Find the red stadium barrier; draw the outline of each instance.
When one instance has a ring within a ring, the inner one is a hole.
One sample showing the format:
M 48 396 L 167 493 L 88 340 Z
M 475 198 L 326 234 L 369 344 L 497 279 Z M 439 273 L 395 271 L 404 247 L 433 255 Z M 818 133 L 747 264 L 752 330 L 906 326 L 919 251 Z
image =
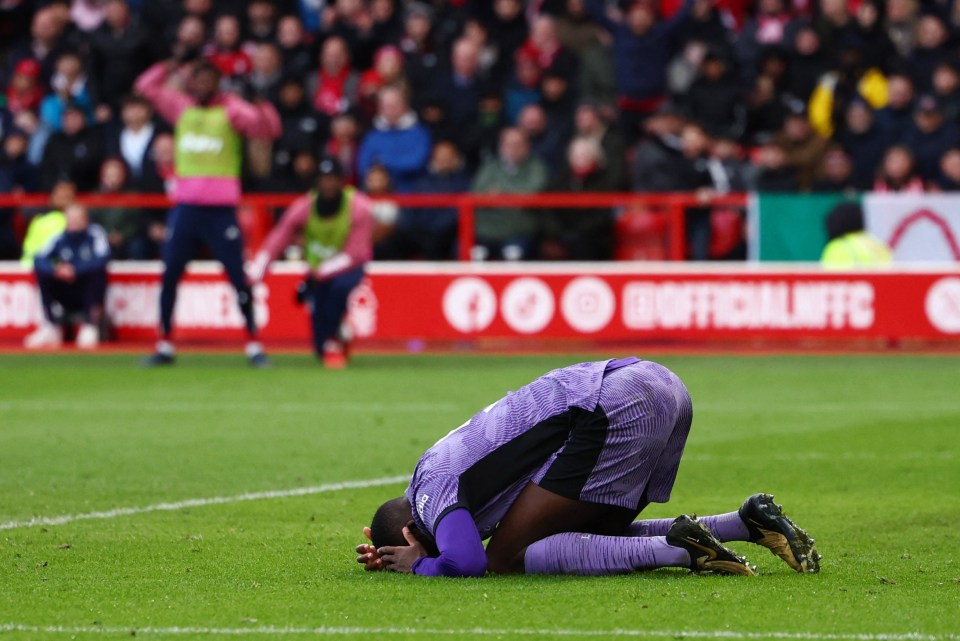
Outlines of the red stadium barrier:
M 522 207 L 534 209 L 573 208 L 616 208 L 634 212 L 655 212 L 669 222 L 651 227 L 668 235 L 665 255 L 649 257 L 678 261 L 684 260 L 686 252 L 684 210 L 689 207 L 706 205 L 717 208 L 744 208 L 748 197 L 742 193 L 704 199 L 687 193 L 545 193 L 527 195 L 507 194 L 488 195 L 484 194 L 397 194 L 384 198 L 400 207 L 455 208 L 459 211 L 459 259 L 465 261 L 470 260 L 470 250 L 474 244 L 474 223 L 477 207 Z M 239 207 L 240 220 L 249 252 L 255 252 L 263 241 L 274 219 L 270 210 L 287 207 L 299 194 L 258 194 L 244 196 Z M 131 194 L 84 194 L 77 200 L 91 207 L 167 208 L 173 204 L 165 195 Z M 0 195 L 0 208 L 38 208 L 47 205 L 48 197 L 43 194 L 25 195 Z M 617 254 L 627 259 L 639 257 L 624 251 Z

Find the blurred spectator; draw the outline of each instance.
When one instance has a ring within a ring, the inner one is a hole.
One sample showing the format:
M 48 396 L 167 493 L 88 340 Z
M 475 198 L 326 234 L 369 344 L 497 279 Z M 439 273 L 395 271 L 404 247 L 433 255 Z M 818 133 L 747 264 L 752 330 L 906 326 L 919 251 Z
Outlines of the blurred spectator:
M 478 105 L 478 123 L 480 135 L 480 147 L 479 151 L 482 156 L 496 153 L 499 132 L 506 124 L 503 97 L 496 88 L 490 87 L 481 98 Z M 470 162 L 470 168 L 475 169 L 475 163 Z
M 862 0 L 856 10 L 857 33 L 863 43 L 863 59 L 872 61 L 884 72 L 889 72 L 898 54 L 887 32 L 883 21 L 881 8 L 882 0 Z
M 86 117 L 93 117 L 92 103 L 87 84 L 87 76 L 84 71 L 83 62 L 79 54 L 74 52 L 68 52 L 61 55 L 56 62 L 55 72 L 51 80 L 53 92 L 47 95 L 41 102 L 39 115 L 42 123 L 50 132 L 57 132 L 61 130 L 64 114 L 68 102 L 80 108 Z
M 787 99 L 778 91 L 775 81 L 769 76 L 761 73 L 754 81 L 754 85 L 746 96 L 747 120 L 745 136 L 746 141 L 758 143 L 766 143 L 782 128 L 787 112 Z
M 11 68 L 15 68 L 20 61 L 30 59 L 36 61 L 40 66 L 40 75 L 41 85 L 47 85 L 53 73 L 54 64 L 64 49 L 64 24 L 57 18 L 56 9 L 49 6 L 37 11 L 34 15 L 31 23 L 29 39 L 14 46 L 7 57 L 7 61 Z
M 892 74 L 887 78 L 888 94 L 888 102 L 885 107 L 877 109 L 876 116 L 876 121 L 879 127 L 885 131 L 892 141 L 900 141 L 904 133 L 911 124 L 913 116 L 915 94 L 913 84 L 909 77 L 903 74 Z M 896 3 L 901 0 L 891 0 Z
M 49 243 L 51 239 L 63 232 L 66 226 L 65 210 L 74 203 L 76 196 L 76 189 L 73 183 L 66 181 L 60 181 L 50 190 L 49 209 L 33 216 L 30 221 L 23 241 L 21 259 L 21 265 L 28 268 L 33 266 L 36 255 Z
M 708 51 L 704 59 L 697 77 L 684 100 L 686 110 L 691 119 L 703 127 L 709 135 L 738 139 L 744 134 L 746 127 L 746 111 L 738 83 L 722 54 L 716 51 Z
M 905 145 L 894 145 L 886 151 L 878 168 L 877 176 L 872 190 L 881 193 L 897 192 L 918 193 L 925 191 L 923 181 L 916 171 L 914 156 Z
M 6 91 L 6 107 L 12 115 L 16 115 L 23 111 L 38 112 L 43 95 L 43 89 L 39 83 L 40 65 L 34 59 L 23 59 L 14 67 L 12 77 Z
M 329 117 L 313 108 L 307 98 L 303 83 L 297 76 L 286 76 L 279 85 L 276 106 L 281 121 L 282 131 L 280 138 L 274 142 L 273 150 L 272 172 L 275 176 L 288 173 L 291 169 L 291 164 L 296 153 L 302 150 L 311 150 L 316 154 L 328 137 L 330 124 Z
M 399 215 L 395 231 L 377 247 L 377 258 L 389 260 L 400 259 L 447 260 L 454 258 L 458 227 L 458 213 L 456 208 L 423 207 L 404 209 Z M 438 141 L 433 149 L 427 174 L 418 181 L 414 189 L 415 193 L 432 194 L 455 194 L 467 192 L 470 188 L 470 179 L 465 171 L 463 158 L 454 144 L 448 141 Z
M 735 140 L 719 138 L 714 140 L 710 152 L 712 162 L 711 169 L 715 184 L 714 189 L 718 194 L 726 194 L 732 192 L 741 192 L 746 191 L 750 172 L 750 163 L 744 156 L 744 149 Z
M 808 101 L 810 97 L 824 73 L 828 70 L 829 62 L 828 58 L 824 53 L 824 48 L 820 36 L 812 26 L 807 25 L 799 28 L 794 36 L 792 48 L 785 67 L 785 78 L 784 89 L 791 97 L 804 102 Z
M 314 67 L 316 56 L 315 49 L 304 30 L 304 26 L 298 16 L 286 15 L 279 19 L 277 33 L 277 39 L 283 61 L 283 70 L 285 74 L 305 78 Z
M 28 138 L 24 132 L 15 129 L 5 133 L 0 151 L 0 194 L 30 193 L 36 190 L 37 184 L 35 170 L 28 162 L 26 156 Z M 9 208 L 0 208 L 0 260 L 11 260 L 20 257 L 19 244 L 15 236 L 13 224 L 15 211 Z
M 71 101 L 67 103 L 63 113 L 61 130 L 51 136 L 44 151 L 41 169 L 41 183 L 43 187 L 50 188 L 58 181 L 69 180 L 75 183 L 79 191 L 84 192 L 94 190 L 98 182 L 100 166 L 104 157 L 103 136 L 99 129 L 87 126 L 85 111 L 80 105 Z
M 90 220 L 104 229 L 110 248 L 111 256 L 115 259 L 124 259 L 130 257 L 128 253 L 128 243 L 140 232 L 141 222 L 140 212 L 121 206 L 111 206 L 107 207 L 99 207 L 90 211 Z M 121 194 L 127 191 L 129 186 L 126 166 L 123 160 L 115 157 L 105 159 L 100 170 L 100 179 L 97 193 L 111 195 Z
M 844 41 L 857 34 L 858 28 L 849 10 L 847 0 L 820 0 L 819 7 L 819 14 L 816 18 L 814 24 L 823 46 L 827 50 L 835 49 Z
M 493 13 L 489 19 L 488 29 L 491 39 L 495 43 L 498 54 L 498 62 L 494 75 L 498 80 L 507 77 L 510 68 L 516 54 L 527 39 L 529 27 L 524 15 L 524 6 L 520 0 L 493 0 Z
M 863 210 L 860 205 L 854 202 L 845 202 L 835 206 L 825 220 L 828 242 L 823 251 L 821 258 L 821 263 L 825 269 L 844 269 L 870 267 L 881 267 L 889 264 L 892 259 L 890 250 L 883 242 L 869 234 L 865 230 Z
M 477 64 L 479 75 L 484 78 L 490 78 L 498 57 L 497 47 L 491 41 L 486 25 L 478 19 L 470 18 L 465 23 L 461 38 L 473 44 L 477 52 Z
M 692 7 L 693 0 L 686 0 L 680 10 L 670 18 L 661 22 L 657 20 L 655 7 L 649 2 L 633 2 L 622 16 L 615 16 L 608 13 L 603 0 L 587 0 L 587 6 L 593 18 L 610 31 L 614 40 L 614 64 L 618 93 L 618 104 L 621 115 L 621 126 L 628 146 L 640 136 L 640 125 L 643 119 L 655 111 L 663 101 L 666 88 L 665 72 L 671 52 L 671 39 L 686 20 Z M 764 0 L 770 3 L 777 0 Z
M 374 164 L 366 174 L 363 184 L 363 191 L 374 199 L 373 208 L 374 225 L 373 232 L 373 240 L 375 244 L 379 244 L 393 232 L 399 216 L 399 207 L 388 197 L 395 192 L 389 171 L 383 165 Z
M 908 58 L 913 48 L 915 38 L 919 7 L 917 0 L 886 0 L 885 7 L 885 21 L 886 33 L 893 44 L 899 57 L 904 59 Z
M 522 46 L 522 50 L 536 61 L 539 67 L 544 71 L 551 69 L 558 71 L 563 77 L 574 77 L 576 69 L 576 57 L 568 50 L 564 48 L 558 36 L 554 19 L 548 15 L 542 14 L 533 18 L 528 38 Z
M 837 126 L 842 123 L 847 106 L 852 101 L 858 99 L 865 101 L 874 109 L 879 109 L 887 105 L 889 97 L 889 84 L 883 73 L 870 61 L 863 59 L 862 44 L 856 36 L 848 36 L 838 44 L 838 65 L 836 69 L 825 74 L 819 81 L 809 100 L 810 120 L 816 132 L 825 137 L 830 137 Z
M 357 184 L 357 161 L 359 150 L 360 128 L 355 117 L 350 114 L 344 114 L 333 117 L 330 127 L 330 138 L 326 144 L 325 149 L 326 153 L 338 159 L 345 172 L 345 180 L 350 184 Z
M 711 0 L 696 0 L 693 4 L 689 18 L 678 33 L 678 40 L 683 43 L 694 41 L 701 42 L 711 50 L 716 52 L 726 60 L 731 60 L 734 54 L 731 35 L 732 31 L 724 23 L 724 19 L 716 3 Z
M 531 104 L 523 109 L 518 119 L 517 126 L 524 134 L 534 155 L 542 161 L 547 169 L 549 177 L 555 177 L 564 163 L 564 155 L 567 142 L 563 130 L 549 126 L 545 110 L 538 104 Z
M 948 45 L 949 34 L 945 25 L 940 18 L 932 14 L 926 14 L 919 18 L 916 27 L 916 37 L 915 42 L 907 62 L 911 78 L 918 92 L 928 92 L 932 87 L 933 72 L 939 62 L 947 59 L 949 54 Z
M 126 0 L 108 0 L 105 4 L 105 20 L 91 36 L 89 64 L 96 104 L 106 105 L 115 113 L 119 110 L 123 97 L 130 91 L 134 81 L 150 62 L 147 35 L 140 22 L 131 15 L 131 10 Z
M 956 124 L 946 121 L 935 98 L 928 94 L 920 97 L 916 105 L 913 121 L 901 140 L 913 153 L 916 163 L 916 171 L 923 180 L 931 180 L 937 177 L 941 157 L 948 149 L 960 145 L 960 131 Z
M 175 177 L 175 148 L 173 136 L 168 132 L 155 135 L 149 151 L 149 163 L 145 163 L 145 166 L 151 166 L 153 171 L 143 173 L 142 178 L 144 182 L 144 191 L 151 193 L 165 193 L 170 194 L 172 190 L 172 183 Z
M 700 72 L 701 67 L 708 50 L 708 45 L 701 41 L 693 40 L 687 42 L 679 52 L 670 62 L 667 69 L 667 89 L 674 100 L 681 99 L 686 96 Z
M 947 121 L 956 123 L 960 122 L 960 72 L 955 64 L 944 61 L 938 64 L 934 70 L 932 80 L 933 94 L 939 104 L 944 117 Z
M 820 193 L 839 193 L 854 194 L 857 190 L 853 173 L 853 164 L 850 156 L 840 145 L 834 145 L 829 148 L 824 156 L 821 175 L 815 180 L 812 186 L 812 191 Z
M 405 57 L 406 63 L 407 76 L 411 86 L 411 90 L 414 95 L 419 95 L 428 89 L 432 79 L 432 74 L 439 62 L 431 37 L 433 10 L 429 4 L 422 2 L 411 2 L 406 6 L 403 24 L 403 34 L 399 41 L 399 46 Z
M 274 42 L 261 42 L 254 47 L 252 57 L 252 70 L 248 77 L 249 83 L 253 90 L 260 96 L 276 105 L 278 101 L 279 86 L 283 76 L 283 62 L 279 48 Z
M 81 31 L 86 33 L 90 33 L 98 29 L 104 21 L 106 16 L 106 0 L 72 0 L 71 4 L 70 17 L 71 22 Z
M 90 224 L 87 210 L 83 205 L 71 204 L 65 210 L 65 230 L 36 255 L 34 266 L 45 317 L 38 329 L 25 338 L 24 345 L 27 349 L 57 348 L 62 340 L 62 325 L 71 322 L 71 315 L 80 314 L 82 319 L 76 338 L 76 346 L 81 349 L 95 349 L 99 342 L 99 326 L 102 318 L 107 282 L 106 267 L 110 257 L 109 245 L 104 230 L 97 225 Z
M 126 165 L 130 186 L 139 191 L 145 190 L 155 170 L 149 156 L 149 151 L 157 132 L 152 120 L 153 110 L 148 101 L 137 95 L 125 97 L 120 113 L 122 128 L 107 135 L 104 153 L 109 156 L 119 156 Z
M 241 47 L 241 28 L 239 20 L 235 15 L 220 15 L 215 22 L 212 44 L 205 57 L 218 68 L 223 77 L 228 79 L 245 77 L 253 70 L 253 63 L 250 57 Z
M 195 15 L 186 15 L 178 25 L 175 38 L 169 50 L 170 54 L 184 61 L 190 61 L 200 56 L 205 45 L 208 29 L 203 19 Z
M 386 45 L 378 49 L 374 57 L 374 65 L 360 76 L 358 93 L 360 104 L 366 114 L 372 117 L 376 110 L 376 96 L 380 89 L 389 85 L 408 90 L 404 72 L 404 59 L 401 51 L 393 45 Z
M 543 226 L 543 240 L 539 257 L 549 260 L 609 260 L 613 249 L 613 215 L 610 207 L 588 207 L 584 208 L 558 209 L 540 214 Z M 616 186 L 607 168 L 603 152 L 595 138 L 575 138 L 568 146 L 565 165 L 557 176 L 548 186 L 548 191 L 578 193 L 615 191 Z
M 956 148 L 951 148 L 944 153 L 940 160 L 940 169 L 939 176 L 933 180 L 930 189 L 936 191 L 940 191 L 953 192 L 960 191 L 960 149 Z
M 323 44 L 320 57 L 320 69 L 313 82 L 310 86 L 315 108 L 329 116 L 345 112 L 356 104 L 359 85 L 359 75 L 350 67 L 350 54 L 344 39 L 339 37 L 330 37 Z
M 803 110 L 794 110 L 787 115 L 782 131 L 773 138 L 772 142 L 785 152 L 787 165 L 796 171 L 800 189 L 806 191 L 811 187 L 814 177 L 820 166 L 828 143 L 827 139 L 823 138 L 812 129 L 810 121 Z
M 506 121 L 510 124 L 516 124 L 521 111 L 528 105 L 538 103 L 541 98 L 540 88 L 541 84 L 542 72 L 538 64 L 531 54 L 521 51 L 516 56 L 512 74 L 505 87 L 504 94 L 504 109 Z
M 678 165 L 672 190 L 693 193 L 704 202 L 716 192 L 729 190 L 729 181 L 724 178 L 724 183 L 719 183 L 722 167 L 717 160 L 709 156 L 711 141 L 707 133 L 700 125 L 692 123 L 685 125 L 681 133 L 680 148 L 683 162 Z M 708 260 L 711 236 L 711 208 L 705 205 L 685 208 L 685 223 L 686 237 L 690 258 L 699 261 Z
M 418 120 L 416 114 L 410 110 L 408 102 L 402 90 L 394 87 L 384 87 L 378 95 L 378 112 L 373 123 L 373 129 L 364 136 L 360 146 L 357 161 L 358 174 L 365 182 L 367 172 L 376 163 L 386 167 L 397 193 L 408 193 L 423 173 L 430 155 L 431 143 L 429 131 Z
M 800 190 L 800 186 L 795 169 L 789 165 L 787 153 L 782 147 L 771 143 L 760 148 L 757 153 L 755 174 L 751 182 L 754 190 L 761 192 L 795 192 Z
M 310 148 L 294 148 L 296 149 L 281 150 L 275 155 L 280 157 L 280 162 L 275 158 L 274 169 L 266 180 L 261 183 L 263 192 L 282 192 L 286 193 L 306 191 L 311 188 L 318 162 L 317 152 Z
M 541 101 L 550 128 L 558 131 L 565 143 L 570 139 L 573 129 L 574 114 L 577 104 L 577 96 L 567 77 L 561 69 L 555 68 L 549 68 L 545 74 L 541 83 L 542 96 Z
M 784 0 L 759 0 L 755 16 L 745 22 L 736 43 L 737 55 L 743 77 L 751 81 L 759 68 L 759 62 L 764 51 L 774 48 L 787 49 L 786 45 L 791 41 L 788 27 L 792 19 L 789 9 Z
M 473 181 L 471 192 L 483 194 L 514 194 L 535 193 L 543 190 L 547 183 L 547 169 L 539 159 L 531 154 L 529 142 L 518 128 L 506 128 L 500 133 L 499 154 L 484 161 Z M 538 215 L 517 207 L 478 208 L 476 219 L 476 247 L 472 250 L 475 259 L 488 259 L 519 260 L 533 257 L 538 228 Z
M 244 38 L 255 43 L 275 42 L 277 35 L 277 9 L 276 2 L 269 0 L 251 0 L 246 6 L 246 29 Z
M 853 173 L 853 182 L 857 189 L 869 190 L 875 180 L 877 166 L 885 151 L 892 142 L 888 133 L 880 128 L 875 122 L 874 114 L 865 102 L 856 99 L 848 106 L 845 119 L 845 127 L 833 138 L 850 154 L 854 166 Z
M 480 74 L 479 50 L 475 42 L 462 37 L 453 44 L 450 68 L 446 69 L 436 76 L 430 90 L 430 96 L 443 106 L 452 139 L 462 151 L 472 158 L 477 158 L 480 144 L 479 131 L 478 105 L 485 88 L 484 81 Z
M 586 138 L 594 140 L 601 148 L 605 162 L 606 171 L 615 191 L 626 189 L 626 152 L 623 142 L 618 133 L 613 130 L 604 118 L 598 105 L 590 101 L 582 101 L 578 107 L 575 116 L 575 135 L 579 138 Z
M 556 19 L 555 24 L 556 35 L 561 45 L 580 57 L 600 42 L 600 30 L 595 22 L 590 17 L 586 10 L 586 0 L 565 0 L 564 9 Z
M 632 167 L 632 186 L 634 191 L 643 192 L 669 191 L 674 189 L 675 178 L 684 162 L 680 153 L 681 140 L 680 136 L 685 124 L 684 120 L 674 111 L 664 110 L 652 116 L 644 123 L 645 136 L 637 146 L 634 152 Z

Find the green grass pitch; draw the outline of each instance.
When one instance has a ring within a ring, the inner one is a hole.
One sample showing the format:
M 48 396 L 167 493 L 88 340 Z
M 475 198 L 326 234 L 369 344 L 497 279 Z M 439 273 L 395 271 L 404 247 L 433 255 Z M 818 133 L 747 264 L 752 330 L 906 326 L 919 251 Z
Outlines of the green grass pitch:
M 696 576 L 674 569 L 608 578 L 554 577 L 489 577 L 479 580 L 452 580 L 363 573 L 352 552 L 376 505 L 404 489 L 393 477 L 409 474 L 423 450 L 486 404 L 548 370 L 592 356 L 359 356 L 345 372 L 325 372 L 306 356 L 279 356 L 272 371 L 249 370 L 240 355 L 182 355 L 178 367 L 160 371 L 137 370 L 134 357 L 119 355 L 0 355 L 0 639 L 295 639 L 677 638 L 935 641 L 960 639 L 960 358 L 947 356 L 655 356 L 685 379 L 694 400 L 695 421 L 671 504 L 650 506 L 647 517 L 732 511 L 752 492 L 769 490 L 816 539 L 824 559 L 820 575 L 797 575 L 763 548 L 732 544 L 760 567 L 760 577 Z M 335 489 L 334 483 L 367 480 L 381 485 Z M 237 496 L 273 490 L 279 494 L 240 501 Z

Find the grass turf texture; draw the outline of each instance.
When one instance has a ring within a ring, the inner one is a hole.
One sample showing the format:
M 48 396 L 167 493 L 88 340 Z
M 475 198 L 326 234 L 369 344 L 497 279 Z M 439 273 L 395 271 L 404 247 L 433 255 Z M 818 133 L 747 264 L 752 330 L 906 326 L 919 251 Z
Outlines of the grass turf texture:
M 196 627 L 247 630 L 252 638 L 382 638 L 381 628 L 410 628 L 408 638 L 516 638 L 520 630 L 541 631 L 533 637 L 556 638 L 559 631 L 632 631 L 638 638 L 677 631 L 742 634 L 868 635 L 920 633 L 938 639 L 960 639 L 960 557 L 957 546 L 960 487 L 960 359 L 953 357 L 864 356 L 714 357 L 656 357 L 683 377 L 694 399 L 695 421 L 671 504 L 650 506 L 645 517 L 730 511 L 756 490 L 774 492 L 790 514 L 816 537 L 825 561 L 820 575 L 797 575 L 767 551 L 747 544 L 731 544 L 760 566 L 761 577 L 698 577 L 677 568 L 619 577 L 490 577 L 480 580 L 449 580 L 364 573 L 353 559 L 361 528 L 382 500 L 401 494 L 403 484 L 190 508 L 47 526 L 0 529 L 0 639 L 123 638 L 135 629 L 142 638 L 220 638 L 201 632 L 148 632 L 144 628 Z M 271 371 L 250 371 L 238 355 L 183 355 L 175 369 L 139 371 L 129 356 L 0 356 L 0 523 L 57 515 L 409 474 L 422 451 L 476 410 L 550 369 L 591 356 L 515 357 L 468 356 L 357 357 L 346 372 L 326 372 L 305 356 L 278 356 Z M 10 630 L 3 625 L 81 627 L 99 631 Z M 334 627 L 322 635 L 276 629 Z

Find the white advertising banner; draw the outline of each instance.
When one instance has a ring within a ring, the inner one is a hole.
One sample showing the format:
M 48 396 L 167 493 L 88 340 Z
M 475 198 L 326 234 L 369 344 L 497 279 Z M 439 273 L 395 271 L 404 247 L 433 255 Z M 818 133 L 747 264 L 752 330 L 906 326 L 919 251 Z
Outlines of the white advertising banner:
M 863 203 L 866 230 L 884 242 L 892 249 L 895 262 L 960 261 L 960 194 L 887 194 L 871 193 L 864 195 Z

